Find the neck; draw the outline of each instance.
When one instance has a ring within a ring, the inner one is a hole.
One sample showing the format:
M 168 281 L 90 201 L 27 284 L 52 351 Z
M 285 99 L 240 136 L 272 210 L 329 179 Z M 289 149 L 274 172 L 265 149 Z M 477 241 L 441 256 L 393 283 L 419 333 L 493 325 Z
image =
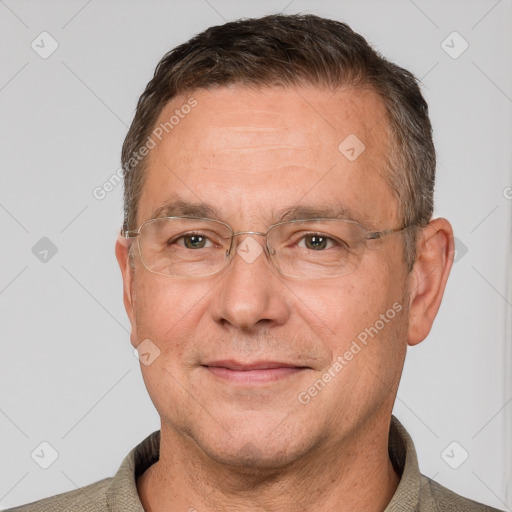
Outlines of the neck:
M 161 512 L 173 510 L 198 510 L 206 512 L 224 510 L 273 512 L 278 510 L 297 511 L 311 510 L 344 512 L 383 511 L 391 499 L 400 481 L 388 457 L 389 422 L 383 424 L 380 420 L 380 425 L 372 422 L 352 436 L 335 445 L 313 447 L 307 454 L 285 467 L 278 468 L 228 467 L 211 459 L 189 438 L 162 424 L 159 461 L 151 466 L 138 480 L 137 485 L 140 498 L 146 512 Z

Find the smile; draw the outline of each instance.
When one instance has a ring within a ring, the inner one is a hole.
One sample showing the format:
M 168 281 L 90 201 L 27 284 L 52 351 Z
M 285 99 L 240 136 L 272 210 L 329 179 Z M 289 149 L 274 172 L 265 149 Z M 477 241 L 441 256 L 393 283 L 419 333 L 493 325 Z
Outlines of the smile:
M 283 379 L 299 373 L 309 368 L 280 362 L 265 362 L 263 361 L 245 364 L 234 361 L 216 361 L 202 366 L 217 378 L 233 383 L 251 385 L 267 383 Z

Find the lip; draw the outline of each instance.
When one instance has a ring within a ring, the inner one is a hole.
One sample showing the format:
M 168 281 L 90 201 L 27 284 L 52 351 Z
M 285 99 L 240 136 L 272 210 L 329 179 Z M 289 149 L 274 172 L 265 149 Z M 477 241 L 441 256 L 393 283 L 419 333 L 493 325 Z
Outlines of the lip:
M 289 368 L 306 368 L 301 366 L 290 363 L 274 361 L 258 361 L 247 363 L 240 362 L 235 360 L 220 360 L 206 363 L 202 366 L 213 367 L 221 367 L 232 370 L 241 371 L 245 371 L 266 369 Z
M 300 366 L 284 362 L 270 361 L 259 361 L 247 363 L 231 360 L 223 360 L 206 363 L 202 365 L 213 375 L 223 380 L 233 383 L 251 385 L 272 382 L 286 378 L 308 369 L 308 367 Z

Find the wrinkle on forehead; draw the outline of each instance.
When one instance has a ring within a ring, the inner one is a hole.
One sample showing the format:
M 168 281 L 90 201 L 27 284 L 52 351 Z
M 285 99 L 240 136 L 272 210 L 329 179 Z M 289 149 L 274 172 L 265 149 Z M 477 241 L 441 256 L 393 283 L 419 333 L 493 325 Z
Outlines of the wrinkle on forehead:
M 392 223 L 394 199 L 387 189 L 385 156 L 388 145 L 388 131 L 382 122 L 385 118 L 385 107 L 375 92 L 361 90 L 341 90 L 332 95 L 318 89 L 296 91 L 292 89 L 256 91 L 240 87 L 193 91 L 197 105 L 149 154 L 148 167 L 151 190 L 146 198 L 145 217 L 166 200 L 172 190 L 180 190 L 188 200 L 199 199 L 224 206 L 230 212 L 239 211 L 240 218 L 255 217 L 259 208 L 268 212 L 272 202 L 278 206 L 292 205 L 303 201 L 307 204 L 321 204 L 326 197 L 337 198 L 362 218 L 373 219 L 378 227 Z M 354 134 L 365 143 L 366 149 L 356 161 L 348 161 L 338 150 L 339 145 L 349 134 Z M 183 99 L 174 98 L 165 108 L 160 117 L 162 121 L 182 103 Z
M 272 157 L 272 152 L 279 151 L 291 152 L 285 156 L 292 159 L 292 151 L 302 152 L 311 151 L 313 158 L 319 157 L 318 153 L 335 152 L 341 140 L 352 133 L 363 139 L 367 148 L 367 154 L 382 147 L 382 130 L 376 130 L 375 113 L 378 120 L 386 118 L 385 109 L 379 96 L 371 90 L 358 88 L 342 88 L 330 93 L 312 86 L 299 89 L 287 88 L 265 88 L 254 90 L 238 84 L 211 90 L 200 89 L 192 92 L 198 104 L 157 146 L 164 148 L 173 145 L 173 139 L 177 138 L 204 160 L 209 159 L 209 166 L 229 169 L 228 161 L 238 150 L 251 159 L 258 150 Z M 183 96 L 170 101 L 161 112 L 157 123 L 164 123 L 171 113 L 185 101 Z M 208 154 L 204 154 L 203 148 L 208 148 Z M 324 133 L 320 140 L 317 133 Z

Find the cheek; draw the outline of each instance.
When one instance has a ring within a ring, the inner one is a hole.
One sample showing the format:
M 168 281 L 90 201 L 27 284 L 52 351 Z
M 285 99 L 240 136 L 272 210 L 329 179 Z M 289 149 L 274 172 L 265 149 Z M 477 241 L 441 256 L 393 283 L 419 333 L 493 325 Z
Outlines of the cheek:
M 386 293 L 386 283 L 376 278 L 372 280 L 367 273 L 364 279 L 355 274 L 335 280 L 327 280 L 323 283 L 316 282 L 308 285 L 302 284 L 296 287 L 290 286 L 296 298 L 295 303 L 295 310 L 305 323 L 325 341 L 330 340 L 336 344 L 340 344 L 351 339 L 359 332 L 379 318 L 379 314 L 384 312 L 393 305 L 392 293 Z M 382 293 L 376 293 L 378 289 Z
M 144 275 L 138 282 L 135 288 L 136 296 L 137 334 L 139 343 L 149 339 L 158 349 L 158 356 L 148 365 L 141 364 L 141 371 L 148 392 L 157 410 L 175 421 L 186 423 L 188 416 L 182 412 L 189 406 L 183 405 L 190 402 L 190 394 L 200 396 L 201 391 L 193 391 L 189 373 L 194 367 L 194 344 L 200 340 L 199 325 L 204 316 L 205 302 L 209 296 L 210 287 L 203 288 L 196 283 L 191 284 L 184 281 L 178 282 L 156 275 Z
M 330 355 L 331 360 L 351 349 L 354 340 L 363 348 L 357 356 L 358 361 L 368 361 L 376 369 L 400 360 L 395 356 L 402 353 L 405 342 L 404 329 L 407 323 L 406 304 L 404 297 L 405 282 L 403 272 L 394 259 L 397 255 L 393 254 L 388 258 L 376 252 L 368 255 L 365 263 L 354 273 L 335 280 L 318 281 L 307 285 L 302 284 L 293 289 L 296 296 L 295 309 L 298 315 L 311 331 L 317 334 L 318 341 Z
M 135 289 L 136 298 L 137 332 L 139 340 L 150 339 L 159 346 L 160 350 L 167 352 L 171 351 L 175 353 L 181 351 L 184 340 L 189 339 L 204 313 L 205 305 L 211 288 L 186 281 L 178 281 L 162 276 L 151 274 L 138 279 Z
M 365 272 L 367 277 L 361 285 L 358 293 L 354 293 L 350 306 L 350 311 L 356 321 L 352 325 L 350 344 L 354 341 L 362 349 L 357 356 L 358 362 L 354 367 L 356 371 L 366 375 L 366 380 L 390 390 L 396 387 L 402 369 L 407 345 L 406 341 L 407 323 L 407 303 L 405 299 L 405 285 L 404 274 L 401 266 L 397 264 L 393 257 L 380 257 L 378 263 L 374 264 L 375 273 Z

